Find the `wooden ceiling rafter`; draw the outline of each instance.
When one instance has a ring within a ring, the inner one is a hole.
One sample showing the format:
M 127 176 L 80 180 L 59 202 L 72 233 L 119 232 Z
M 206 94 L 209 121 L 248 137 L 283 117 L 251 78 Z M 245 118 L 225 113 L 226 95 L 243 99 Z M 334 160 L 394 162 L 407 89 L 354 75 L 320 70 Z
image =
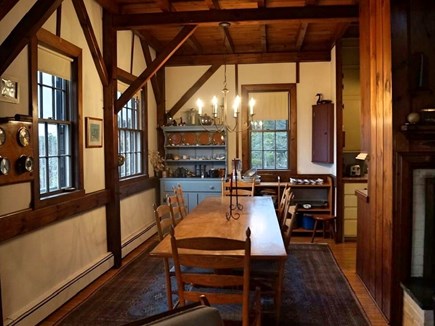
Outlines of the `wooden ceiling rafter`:
M 146 64 L 146 66 L 148 66 L 152 64 L 152 59 L 150 51 L 149 46 L 144 39 L 140 38 L 139 37 Z M 160 88 L 157 80 L 157 76 L 155 75 L 151 77 L 151 84 L 153 89 L 154 95 L 158 103 L 159 102 L 163 99 L 162 98 Z
M 83 0 L 72 0 L 73 5 L 75 9 L 77 16 L 81 26 L 96 68 L 103 86 L 109 86 L 109 75 L 101 52 L 88 14 Z
M 340 23 L 342 24 L 338 24 L 338 26 L 335 31 L 330 44 L 331 48 L 334 46 L 335 46 L 335 41 L 339 39 L 341 39 L 348 29 L 348 28 L 350 24 L 348 23 Z
M 150 46 L 157 52 L 162 52 L 164 48 L 164 45 L 157 39 L 150 34 L 150 33 L 145 30 L 137 30 L 138 35 L 141 39 L 145 40 L 148 44 Z
M 228 54 L 224 56 L 221 54 L 199 55 L 180 56 L 180 55 L 173 57 L 167 61 L 166 66 L 192 66 L 199 65 L 222 64 L 248 64 L 271 63 L 294 62 L 326 62 L 331 60 L 331 55 L 330 51 L 296 51 L 292 52 L 266 53 L 248 53 Z
M 186 92 L 185 93 L 177 102 L 168 112 L 168 115 L 173 117 L 182 107 L 198 90 L 220 67 L 222 65 L 212 65 Z
M 234 42 L 229 31 L 230 25 L 225 25 L 230 23 L 221 23 L 222 32 L 223 34 L 224 44 L 227 53 L 235 53 L 235 47 Z
M 170 1 L 168 0 L 158 0 L 157 3 L 158 3 L 158 7 L 164 12 L 169 12 L 174 11 L 174 9 Z
M 113 14 L 119 14 L 120 12 L 120 8 L 116 3 L 116 1 L 110 0 L 95 0 L 100 6 L 109 12 Z
M 140 29 L 148 26 L 169 25 L 187 25 L 192 24 L 198 26 L 214 26 L 221 22 L 234 22 L 248 24 L 271 23 L 269 22 L 280 23 L 294 21 L 300 22 L 304 21 L 308 23 L 315 22 L 357 22 L 359 17 L 358 6 L 354 5 L 349 5 L 345 6 L 322 6 L 269 8 L 247 9 L 240 9 L 197 11 L 170 12 L 164 13 L 149 13 L 114 15 L 114 28 L 119 30 Z
M 267 24 L 266 26 L 265 24 L 261 26 L 261 46 L 262 50 L 264 53 L 268 52 L 267 31 Z
M 46 21 L 56 10 L 62 2 L 62 0 L 54 0 L 50 1 L 37 1 L 18 23 L 12 31 L 6 38 L 0 46 L 0 75 L 2 75 L 9 66 L 15 59 L 16 57 L 30 41 L 30 40 L 42 26 Z
M 304 43 L 305 38 L 308 27 L 308 24 L 303 22 L 303 23 L 300 24 L 298 32 L 296 38 L 296 42 L 295 47 L 297 51 L 301 50 Z
M 197 27 L 191 25 L 183 27 L 177 35 L 165 48 L 153 61 L 151 65 L 147 66 L 145 70 L 136 79 L 125 91 L 115 103 L 115 113 L 118 113 L 127 102 L 132 98 L 134 94 L 138 92 L 141 87 L 165 64 L 181 45 L 193 34 Z

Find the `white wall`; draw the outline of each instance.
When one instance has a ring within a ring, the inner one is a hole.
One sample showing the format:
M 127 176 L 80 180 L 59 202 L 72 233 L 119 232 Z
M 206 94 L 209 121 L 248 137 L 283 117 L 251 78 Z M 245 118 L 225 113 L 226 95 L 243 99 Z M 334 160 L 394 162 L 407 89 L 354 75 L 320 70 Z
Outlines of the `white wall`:
M 325 99 L 331 99 L 335 102 L 335 59 L 330 62 L 314 63 L 300 63 L 300 81 L 297 85 L 297 103 L 298 173 L 314 173 L 335 174 L 335 164 L 317 164 L 311 162 L 311 133 L 312 105 L 316 103 L 316 93 L 322 93 Z M 286 64 L 267 64 L 239 65 L 239 95 L 241 91 L 241 84 L 296 83 L 296 66 L 293 62 Z M 170 110 L 178 100 L 208 68 L 208 66 L 200 67 L 166 67 L 166 111 Z M 183 112 L 191 108 L 196 108 L 196 100 L 199 96 L 205 103 L 204 113 L 211 115 L 211 109 L 210 102 L 213 95 L 220 96 L 224 78 L 224 69 L 222 66 L 192 97 L 175 116 L 176 120 L 182 117 Z M 228 98 L 230 104 L 235 95 L 235 71 L 233 65 L 228 65 L 227 70 L 227 86 L 230 91 Z M 235 133 L 229 133 L 228 144 L 228 159 L 235 157 L 236 152 L 235 143 Z M 241 153 L 241 139 L 239 145 L 239 153 Z
M 113 257 L 107 250 L 106 225 L 106 209 L 102 207 L 48 226 L 41 229 L 15 238 L 0 244 L 0 269 L 4 324 L 9 325 L 34 325 L 61 305 L 96 278 L 113 266 Z M 65 0 L 62 4 L 62 20 L 61 37 L 81 48 L 83 52 L 83 125 L 85 116 L 103 118 L 103 89 L 91 55 L 73 7 L 71 0 Z M 121 201 L 121 233 L 124 255 L 156 231 L 152 227 L 153 222 L 152 205 L 155 200 L 154 190 L 150 190 L 127 198 Z M 26 47 L 9 67 L 4 75 L 12 77 L 20 83 L 20 104 L 0 103 L 0 116 L 12 116 L 17 113 L 28 114 L 28 56 Z M 104 168 L 104 148 L 84 148 L 84 186 L 86 194 L 105 189 Z M 23 183 L 15 185 L 0 186 L 0 216 L 30 207 L 31 192 L 30 183 Z M 36 1 L 21 0 L 5 18 L 0 21 L 0 43 L 4 40 L 21 18 Z M 84 0 L 99 46 L 102 51 L 102 9 L 94 0 Z M 119 41 L 118 54 L 119 64 L 122 69 L 130 71 L 130 57 L 131 33 L 123 32 L 118 34 Z M 149 132 L 151 147 L 155 149 L 155 112 L 156 106 L 152 92 L 149 87 L 149 120 L 151 124 Z M 138 39 L 135 40 L 133 73 L 138 74 L 146 67 Z M 44 25 L 45 29 L 55 32 L 55 13 Z

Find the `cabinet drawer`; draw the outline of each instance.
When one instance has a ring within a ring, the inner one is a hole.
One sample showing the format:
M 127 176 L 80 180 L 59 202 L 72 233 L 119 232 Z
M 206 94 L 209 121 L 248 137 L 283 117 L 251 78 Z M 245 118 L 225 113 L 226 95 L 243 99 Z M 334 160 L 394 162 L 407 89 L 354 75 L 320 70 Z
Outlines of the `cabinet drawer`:
M 357 208 L 355 207 L 345 207 L 344 210 L 344 219 L 346 220 L 355 219 L 356 221 L 357 217 Z
M 357 199 L 356 195 L 345 195 L 344 198 L 344 206 L 347 207 L 357 207 Z

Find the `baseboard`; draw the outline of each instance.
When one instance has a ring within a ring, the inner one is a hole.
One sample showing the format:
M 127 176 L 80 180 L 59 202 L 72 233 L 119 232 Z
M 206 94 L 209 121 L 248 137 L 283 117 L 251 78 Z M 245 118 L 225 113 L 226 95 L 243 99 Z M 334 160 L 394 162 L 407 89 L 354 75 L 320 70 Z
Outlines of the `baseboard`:
M 25 308 L 21 311 L 4 319 L 4 326 L 27 325 L 35 325 L 48 316 L 64 304 L 75 295 L 103 274 L 113 267 L 114 263 L 113 255 L 110 252 L 88 268 L 80 273 L 60 287 L 48 295 Z
M 157 228 L 155 222 L 144 229 L 135 234 L 131 236 L 126 240 L 124 242 L 122 245 L 122 258 L 126 257 L 129 253 L 135 249 L 140 245 L 150 238 L 152 236 L 157 233 Z
M 29 305 L 20 311 L 4 319 L 4 326 L 19 326 L 36 325 L 64 304 L 78 293 L 89 285 L 99 277 L 112 268 L 114 264 L 113 253 L 108 253 L 92 265 L 77 275 L 57 289 L 42 298 L 37 299 L 34 303 Z M 122 257 L 124 257 L 156 233 L 156 225 L 154 223 L 136 234 L 125 240 L 122 246 Z

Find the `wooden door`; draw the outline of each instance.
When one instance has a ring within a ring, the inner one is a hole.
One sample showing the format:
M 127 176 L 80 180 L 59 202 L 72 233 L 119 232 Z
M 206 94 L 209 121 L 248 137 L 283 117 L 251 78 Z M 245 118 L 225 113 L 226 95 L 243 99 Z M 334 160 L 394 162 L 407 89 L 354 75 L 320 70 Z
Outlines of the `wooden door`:
M 327 104 L 321 104 L 313 105 L 312 110 L 312 162 L 321 163 L 334 163 L 333 155 L 334 115 L 334 105 L 329 103 Z

